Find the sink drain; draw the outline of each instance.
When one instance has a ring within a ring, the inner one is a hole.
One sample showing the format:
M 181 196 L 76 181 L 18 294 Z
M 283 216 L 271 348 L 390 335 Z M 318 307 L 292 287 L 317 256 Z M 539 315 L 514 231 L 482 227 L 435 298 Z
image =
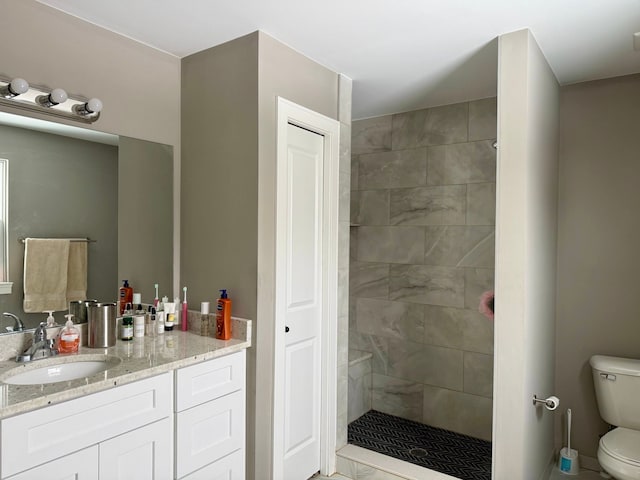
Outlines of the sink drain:
M 413 448 L 409 450 L 409 454 L 416 457 L 425 457 L 429 454 L 428 453 L 425 449 L 421 448 Z

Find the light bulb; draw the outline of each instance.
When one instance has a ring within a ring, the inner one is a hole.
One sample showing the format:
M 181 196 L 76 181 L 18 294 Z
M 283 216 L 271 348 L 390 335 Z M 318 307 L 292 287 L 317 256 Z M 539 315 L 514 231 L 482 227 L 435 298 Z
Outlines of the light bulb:
M 92 98 L 86 103 L 85 108 L 88 113 L 98 113 L 102 110 L 103 106 L 102 102 L 97 98 Z
M 25 94 L 29 89 L 29 85 L 27 81 L 21 78 L 14 78 L 9 85 L 9 91 L 15 95 Z
M 49 95 L 49 99 L 52 104 L 57 105 L 63 103 L 68 99 L 68 95 L 67 94 L 63 89 L 58 88 L 54 89 L 53 89 Z

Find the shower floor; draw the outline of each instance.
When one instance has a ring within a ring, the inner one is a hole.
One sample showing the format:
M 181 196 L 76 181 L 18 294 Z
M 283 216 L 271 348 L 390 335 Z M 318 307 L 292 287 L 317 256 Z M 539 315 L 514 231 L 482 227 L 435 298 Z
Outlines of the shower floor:
M 465 480 L 491 480 L 491 442 L 482 440 L 372 410 L 348 425 L 348 442 L 351 444 Z

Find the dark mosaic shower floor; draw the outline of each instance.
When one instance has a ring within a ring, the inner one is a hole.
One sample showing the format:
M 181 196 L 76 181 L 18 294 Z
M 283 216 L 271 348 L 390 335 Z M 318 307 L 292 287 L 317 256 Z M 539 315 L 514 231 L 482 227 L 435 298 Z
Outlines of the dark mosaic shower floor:
M 348 443 L 361 447 L 465 480 L 491 480 L 491 442 L 482 440 L 371 410 L 353 422 L 348 427 Z

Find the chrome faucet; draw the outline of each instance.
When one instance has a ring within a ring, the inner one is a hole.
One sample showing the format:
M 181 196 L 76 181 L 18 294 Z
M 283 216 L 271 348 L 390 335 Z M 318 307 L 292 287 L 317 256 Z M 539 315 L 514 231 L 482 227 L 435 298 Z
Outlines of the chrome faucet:
M 14 327 L 6 327 L 8 332 L 9 331 L 21 331 L 25 330 L 25 327 L 23 323 L 19 317 L 9 312 L 5 312 L 1 315 L 14 319 L 15 324 Z
M 54 345 L 54 339 L 47 339 L 46 322 L 41 322 L 34 332 L 33 341 L 32 345 L 23 353 L 18 355 L 16 358 L 16 362 L 24 363 L 57 355 L 58 351 Z

